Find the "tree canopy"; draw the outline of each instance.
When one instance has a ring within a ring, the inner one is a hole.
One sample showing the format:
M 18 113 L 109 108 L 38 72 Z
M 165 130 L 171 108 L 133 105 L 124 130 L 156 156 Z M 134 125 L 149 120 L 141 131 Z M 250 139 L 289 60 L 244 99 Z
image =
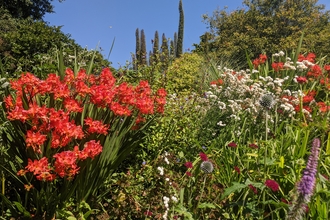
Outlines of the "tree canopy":
M 302 33 L 304 33 L 304 39 L 302 47 L 304 51 L 312 52 L 317 50 L 318 54 L 330 54 L 330 49 L 329 45 L 330 37 L 330 11 L 325 11 L 325 6 L 317 4 L 318 0 L 244 0 L 243 4 L 243 8 L 228 12 L 226 9 L 214 11 L 213 15 L 209 16 L 205 16 L 205 21 L 209 26 L 210 30 L 200 37 L 201 41 L 196 47 L 196 51 L 200 51 L 214 54 L 218 57 L 240 60 L 244 60 L 246 51 L 251 56 L 256 56 L 262 52 L 268 54 L 280 51 L 278 50 L 288 51 L 296 48 Z
M 7 9 L 11 15 L 15 18 L 22 18 L 24 19 L 30 17 L 35 20 L 43 19 L 41 18 L 47 13 L 52 13 L 53 11 L 53 7 L 51 3 L 54 0 L 0 0 L 0 8 Z M 65 0 L 57 0 L 61 2 Z

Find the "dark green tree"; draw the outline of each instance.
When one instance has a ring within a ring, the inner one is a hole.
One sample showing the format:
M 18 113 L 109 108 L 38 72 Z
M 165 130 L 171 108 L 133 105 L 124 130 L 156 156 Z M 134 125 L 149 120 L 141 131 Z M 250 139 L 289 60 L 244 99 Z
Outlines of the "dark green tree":
M 42 19 L 42 18 L 46 13 L 50 13 L 54 12 L 53 7 L 51 3 L 54 0 L 1 0 L 0 3 L 0 8 L 7 9 L 11 15 L 15 18 L 22 18 L 24 19 L 29 17 L 35 20 L 37 20 Z M 59 0 L 59 2 L 65 1 L 63 0 Z
M 153 65 L 154 61 L 154 58 L 153 53 L 150 49 L 149 54 L 148 64 L 149 66 Z
M 201 41 L 199 45 L 195 45 L 197 51 L 212 53 L 217 57 L 231 60 L 235 60 L 242 63 L 245 62 L 245 52 L 247 51 L 250 57 L 255 57 L 261 53 L 266 53 L 269 55 L 280 50 L 286 51 L 290 51 L 296 48 L 302 33 L 304 33 L 304 39 L 302 47 L 302 52 L 316 52 L 319 54 L 330 54 L 330 48 L 322 46 L 322 42 L 326 43 L 330 41 L 330 31 L 328 27 L 330 19 L 330 12 L 324 10 L 324 5 L 318 5 L 316 0 L 245 0 L 244 3 L 246 9 L 240 9 L 230 12 L 223 10 L 216 10 L 211 17 L 205 16 L 206 20 L 210 27 L 210 31 L 201 36 Z
M 146 42 L 145 34 L 143 28 L 141 31 L 140 42 L 141 42 L 140 51 L 140 65 L 147 65 L 147 57 Z
M 175 57 L 175 45 L 173 40 L 171 40 L 170 43 L 170 57 L 171 59 Z
M 135 54 L 134 65 L 134 69 L 137 70 L 138 68 L 138 67 L 140 60 L 141 48 L 140 33 L 138 28 L 137 28 L 135 33 L 136 39 L 136 47 Z
M 55 54 L 57 49 L 64 48 L 64 52 L 67 54 L 66 59 L 69 55 L 74 56 L 76 52 L 78 58 L 83 53 L 85 57 L 82 62 L 87 63 L 89 58 L 86 58 L 93 53 L 89 53 L 79 45 L 68 35 L 63 33 L 60 27 L 48 26 L 44 21 L 35 21 L 30 18 L 26 19 L 21 19 L 13 18 L 7 10 L 0 9 L 0 52 L 1 72 L 7 72 L 9 77 L 13 77 L 17 74 L 27 71 L 37 74 L 38 73 L 45 74 L 57 71 L 56 63 L 57 59 Z M 105 61 L 100 53 L 96 52 L 96 56 L 93 63 L 100 66 L 108 66 L 109 62 Z M 66 65 L 69 66 L 73 63 L 67 59 Z
M 169 56 L 168 40 L 167 39 L 164 33 L 163 33 L 162 37 L 161 54 L 162 55 L 160 55 L 163 68 L 164 69 L 168 66 Z
M 153 61 L 156 65 L 159 61 L 159 35 L 157 30 L 155 33 L 155 34 L 153 42 Z
M 178 36 L 176 50 L 176 57 L 180 57 L 183 52 L 183 46 L 184 28 L 184 14 L 183 9 L 182 0 L 180 0 L 179 5 L 179 14 L 180 12 L 179 19 Z

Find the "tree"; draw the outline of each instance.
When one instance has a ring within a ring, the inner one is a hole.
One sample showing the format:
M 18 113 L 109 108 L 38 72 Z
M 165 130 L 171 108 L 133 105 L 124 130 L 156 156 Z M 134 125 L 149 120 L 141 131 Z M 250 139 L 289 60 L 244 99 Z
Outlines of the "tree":
M 35 21 L 30 18 L 26 19 L 18 19 L 11 16 L 7 10 L 0 9 L 0 73 L 8 73 L 7 77 L 12 77 L 25 71 L 36 73 L 45 74 L 57 71 L 56 60 L 56 50 L 64 47 L 64 51 L 67 55 L 65 58 L 66 62 L 65 65 L 70 66 L 73 64 L 73 59 L 70 63 L 69 55 L 74 56 L 76 51 L 76 57 L 81 57 L 82 59 L 77 59 L 78 62 L 88 63 L 91 57 L 94 52 L 89 53 L 86 49 L 83 49 L 80 45 L 76 44 L 74 40 L 70 38 L 70 35 L 65 34 L 61 31 L 61 27 L 49 26 L 44 21 Z M 109 65 L 109 62 L 104 60 L 103 56 L 99 52 L 95 52 L 94 65 L 100 67 Z M 80 55 L 84 55 L 83 59 Z
M 22 18 L 24 19 L 30 17 L 35 20 L 37 20 L 42 19 L 42 18 L 46 13 L 50 13 L 54 12 L 53 7 L 51 3 L 54 0 L 1 0 L 0 3 L 0 8 L 3 8 L 8 10 L 11 15 L 15 18 Z M 59 0 L 59 2 L 65 1 L 63 0 Z
M 153 42 L 153 61 L 156 65 L 159 61 L 159 36 L 158 31 L 155 31 L 155 34 Z
M 182 0 L 180 0 L 179 5 L 179 13 L 180 13 L 179 17 L 179 21 L 178 36 L 176 50 L 176 57 L 180 57 L 183 52 L 183 46 L 184 28 L 184 15 L 182 3 Z
M 318 36 L 322 31 L 322 41 L 330 42 L 330 30 L 327 28 L 330 20 L 330 11 L 324 11 L 324 5 L 317 5 L 317 0 L 244 0 L 246 8 L 240 9 L 230 12 L 223 10 L 216 10 L 211 17 L 206 17 L 206 21 L 209 25 L 210 31 L 201 36 L 201 41 L 199 45 L 195 45 L 197 51 L 212 53 L 219 58 L 222 58 L 244 62 L 246 58 L 245 53 L 247 52 L 252 58 L 261 53 L 266 53 L 269 55 L 280 50 L 289 51 L 295 49 L 303 32 L 305 37 L 302 46 L 302 50 L 326 54 L 330 54 L 330 48 L 321 47 Z
M 141 38 L 140 43 L 141 41 L 140 52 L 140 65 L 147 65 L 147 59 L 146 44 L 146 40 L 144 31 L 142 28 L 141 32 L 141 36 L 140 36 Z
M 169 58 L 169 54 L 168 41 L 164 33 L 163 32 L 162 38 L 161 53 L 160 57 L 161 55 L 161 61 L 163 65 L 164 70 L 168 65 Z
M 136 39 L 136 47 L 135 54 L 134 65 L 134 69 L 137 70 L 138 68 L 138 67 L 140 60 L 140 52 L 141 48 L 140 37 L 140 33 L 138 28 L 137 28 L 135 33 Z

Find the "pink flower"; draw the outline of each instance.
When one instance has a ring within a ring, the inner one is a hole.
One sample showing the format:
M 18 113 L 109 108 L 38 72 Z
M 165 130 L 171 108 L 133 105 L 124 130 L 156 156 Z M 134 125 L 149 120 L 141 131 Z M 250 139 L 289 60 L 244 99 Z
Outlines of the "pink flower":
M 186 174 L 187 176 L 191 177 L 192 176 L 191 172 L 187 171 Z
M 189 161 L 184 164 L 187 168 L 193 168 L 193 166 L 192 162 Z
M 237 144 L 234 142 L 232 142 L 228 144 L 228 147 L 237 148 Z
M 265 181 L 265 185 L 269 188 L 274 192 L 278 191 L 279 189 L 279 184 L 274 180 L 269 179 Z
M 208 159 L 207 155 L 205 153 L 201 152 L 199 154 L 202 161 L 207 161 Z

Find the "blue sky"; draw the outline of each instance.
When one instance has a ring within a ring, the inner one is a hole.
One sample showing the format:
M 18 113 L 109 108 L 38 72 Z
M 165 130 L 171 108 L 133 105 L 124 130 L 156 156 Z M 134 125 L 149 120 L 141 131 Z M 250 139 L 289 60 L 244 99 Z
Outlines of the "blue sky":
M 115 38 L 115 43 L 109 59 L 115 68 L 125 65 L 126 61 L 131 61 L 131 53 L 135 51 L 135 34 L 136 28 L 143 29 L 145 33 L 148 52 L 152 47 L 151 41 L 154 37 L 156 29 L 160 37 L 164 33 L 167 38 L 173 39 L 174 33 L 178 31 L 179 16 L 178 5 L 180 0 L 67 0 L 61 3 L 57 1 L 53 1 L 55 13 L 51 14 L 47 14 L 43 19 L 51 25 L 61 26 L 64 33 L 69 34 L 80 45 L 89 49 L 94 49 L 99 45 L 102 49 L 101 53 L 107 58 L 114 38 Z M 202 14 L 210 14 L 217 9 L 223 9 L 225 6 L 230 11 L 243 7 L 242 0 L 182 0 L 183 4 L 185 20 L 184 33 L 184 51 L 195 48 L 192 45 L 199 42 L 199 37 L 207 31 L 207 24 L 203 23 Z M 327 10 L 330 10 L 330 5 L 329 0 L 321 0 L 317 3 L 326 5 Z

